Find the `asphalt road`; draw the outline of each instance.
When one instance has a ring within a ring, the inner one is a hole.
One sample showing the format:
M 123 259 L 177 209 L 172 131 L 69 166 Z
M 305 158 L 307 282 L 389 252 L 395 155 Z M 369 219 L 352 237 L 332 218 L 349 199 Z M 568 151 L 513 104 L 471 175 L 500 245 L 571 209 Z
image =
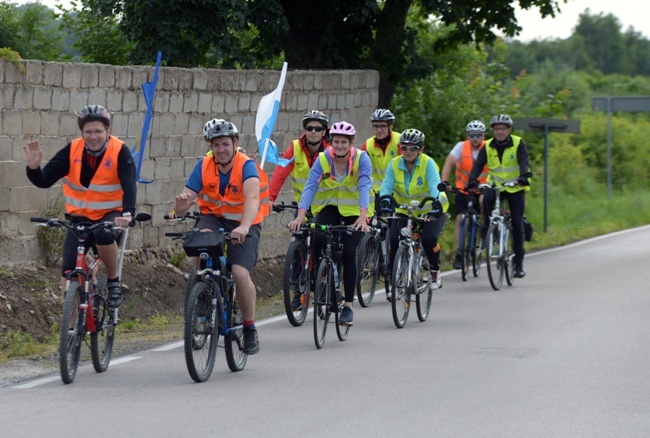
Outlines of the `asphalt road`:
M 390 307 L 381 293 L 369 308 L 355 307 L 355 324 L 346 342 L 339 342 L 331 325 L 323 350 L 314 347 L 311 314 L 303 327 L 293 327 L 282 317 L 260 323 L 261 353 L 250 357 L 245 370 L 234 374 L 228 370 L 222 348 L 210 381 L 196 385 L 186 371 L 181 342 L 112 361 L 108 371 L 97 375 L 90 365 L 79 369 L 75 382 L 65 386 L 56 375 L 0 389 L 0 437 L 127 436 L 147 437 L 218 436 L 261 437 L 292 436 L 353 437 L 368 436 L 509 437 L 650 437 L 650 295 L 648 291 L 650 251 L 650 226 L 614 234 L 526 256 L 527 277 L 493 292 L 483 268 L 481 276 L 462 283 L 459 271 L 444 274 L 444 288 L 435 295 L 429 320 L 420 324 L 413 308 L 405 329 L 394 328 Z

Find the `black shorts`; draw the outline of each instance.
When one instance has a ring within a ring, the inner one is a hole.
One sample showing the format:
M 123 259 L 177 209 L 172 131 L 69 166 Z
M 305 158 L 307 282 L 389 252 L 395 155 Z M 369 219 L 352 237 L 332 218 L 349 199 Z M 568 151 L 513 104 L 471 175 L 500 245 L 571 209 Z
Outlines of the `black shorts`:
M 455 195 L 455 211 L 456 215 L 462 214 L 467 208 L 468 206 L 469 197 L 468 195 L 463 193 L 457 192 Z
M 230 265 L 238 265 L 243 267 L 250 271 L 255 266 L 259 256 L 258 249 L 261 230 L 261 225 L 257 224 L 250 227 L 249 233 L 242 244 L 227 244 L 227 263 Z M 209 214 L 201 214 L 195 226 L 200 229 L 209 229 L 213 231 L 217 231 L 222 228 L 225 232 L 230 232 L 239 226 L 239 222 L 222 218 Z

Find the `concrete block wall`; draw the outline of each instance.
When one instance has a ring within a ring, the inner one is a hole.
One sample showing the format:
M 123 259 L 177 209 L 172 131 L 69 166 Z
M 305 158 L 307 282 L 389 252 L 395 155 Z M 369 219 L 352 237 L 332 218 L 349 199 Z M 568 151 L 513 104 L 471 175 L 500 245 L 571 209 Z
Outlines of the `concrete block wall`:
M 86 104 L 104 105 L 113 115 L 112 133 L 131 146 L 138 143 L 146 110 L 146 103 L 140 85 L 153 79 L 154 67 L 24 61 L 26 74 L 11 62 L 0 59 L 0 205 L 0 264 L 38 258 L 39 250 L 30 216 L 39 216 L 61 196 L 60 183 L 46 190 L 33 187 L 25 175 L 23 144 L 34 139 L 40 142 L 44 152 L 43 163 L 79 134 L 75 113 Z M 131 231 L 129 247 L 150 247 L 167 246 L 171 241 L 163 235 L 167 231 L 185 229 L 185 225 L 169 226 L 162 216 L 171 210 L 174 196 L 180 192 L 194 166 L 207 149 L 202 137 L 202 127 L 211 117 L 231 120 L 240 129 L 242 146 L 252 155 L 258 153 L 255 135 L 255 115 L 261 98 L 275 89 L 280 76 L 280 71 L 243 70 L 186 69 L 161 67 L 154 102 L 154 115 L 140 176 L 144 180 L 154 180 L 149 184 L 138 184 L 138 210 L 153 214 L 153 221 Z M 301 117 L 309 109 L 320 109 L 327 114 L 332 122 L 345 120 L 356 125 L 358 146 L 372 134 L 369 118 L 378 100 L 379 74 L 371 70 L 291 71 L 287 75 L 275 131 L 272 138 L 282 151 L 301 134 Z M 285 254 L 290 238 L 285 226 L 291 217 L 273 214 L 264 221 L 260 249 L 261 258 Z M 288 202 L 293 198 L 288 180 L 280 199 Z M 274 166 L 265 164 L 265 171 L 271 176 Z

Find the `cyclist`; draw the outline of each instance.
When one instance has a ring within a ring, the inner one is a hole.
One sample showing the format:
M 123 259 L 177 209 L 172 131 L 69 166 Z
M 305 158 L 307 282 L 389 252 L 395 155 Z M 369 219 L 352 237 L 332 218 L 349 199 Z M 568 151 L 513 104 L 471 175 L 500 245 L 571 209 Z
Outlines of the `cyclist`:
M 497 183 L 517 182 L 517 187 L 507 188 L 501 192 L 502 199 L 507 199 L 509 206 L 513 227 L 514 263 L 514 277 L 522 278 L 526 275 L 523 267 L 524 251 L 524 228 L 523 219 L 525 207 L 525 192 L 530 189 L 527 175 L 529 171 L 529 155 L 526 143 L 521 137 L 511 135 L 513 122 L 509 115 L 499 114 L 492 117 L 490 123 L 495 137 L 487 140 L 484 148 L 479 151 L 469 176 L 468 188 L 478 187 L 478 179 L 487 163 L 488 173 L 487 180 Z M 483 209 L 488 215 L 494 203 L 493 191 L 487 191 L 484 196 Z M 482 224 L 482 236 L 485 240 L 489 221 L 485 219 Z
M 294 159 L 287 167 L 276 166 L 270 183 L 269 194 L 271 202 L 275 202 L 286 179 L 290 176 L 294 195 L 294 200 L 298 203 L 310 170 L 313 164 L 316 160 L 320 152 L 323 152 L 329 145 L 326 135 L 329 124 L 328 117 L 322 112 L 318 110 L 310 110 L 302 117 L 302 124 L 304 132 L 299 138 L 292 141 L 290 145 L 283 154 L 283 158 L 289 160 Z
M 258 246 L 261 230 L 261 223 L 269 212 L 267 177 L 254 160 L 239 151 L 239 134 L 235 125 L 225 120 L 213 119 L 204 124 L 203 134 L 213 154 L 200 159 L 189 178 L 183 190 L 175 199 L 175 204 L 171 216 L 183 216 L 196 201 L 201 212 L 195 227 L 203 231 L 216 231 L 221 228 L 230 233 L 231 239 L 228 247 L 227 260 L 235 282 L 237 297 L 244 321 L 244 353 L 255 354 L 260 350 L 255 321 L 256 288 L 251 279 L 250 274 L 258 259 Z M 198 259 L 195 264 L 198 269 Z
M 448 207 L 448 201 L 445 193 L 438 191 L 437 187 L 440 182 L 439 168 L 436 162 L 430 157 L 423 153 L 425 136 L 421 131 L 414 129 L 407 129 L 400 135 L 400 145 L 402 156 L 394 158 L 389 165 L 384 180 L 381 185 L 380 196 L 391 194 L 400 205 L 408 204 L 412 201 L 419 201 L 428 196 L 440 199 L 431 206 L 431 210 L 414 211 L 415 214 L 427 214 L 430 220 L 421 222 L 421 232 L 422 246 L 429 261 L 431 272 L 431 286 L 434 290 L 442 287 L 442 280 L 439 272 L 440 266 L 440 246 L 438 242 L 438 237 L 442 231 L 445 223 L 444 213 Z M 394 260 L 399 245 L 398 241 L 401 228 L 405 226 L 406 218 L 392 221 L 391 227 L 389 260 Z M 381 203 L 381 215 L 392 215 L 392 208 L 389 200 L 383 199 Z M 405 218 L 408 214 L 407 210 L 397 209 L 395 214 Z
M 40 167 L 43 152 L 38 141 L 34 140 L 23 146 L 26 155 L 27 177 L 38 188 L 48 188 L 63 178 L 63 194 L 67 214 L 84 217 L 80 220 L 94 222 L 110 221 L 119 227 L 127 227 L 131 221 L 135 210 L 137 189 L 136 184 L 136 168 L 129 148 L 119 139 L 111 134 L 111 116 L 105 108 L 99 105 L 90 105 L 83 107 L 77 114 L 77 121 L 82 136 L 74 139 L 57 153 L 43 168 Z M 108 284 L 108 306 L 119 309 L 123 300 L 122 284 L 119 277 L 117 231 L 101 229 L 94 231 L 91 241 L 86 242 L 87 249 L 95 243 L 99 255 L 106 268 Z M 65 235 L 62 252 L 62 271 L 61 288 L 65 294 L 66 273 L 75 270 L 78 240 L 72 231 L 68 230 Z
M 442 182 L 449 187 L 449 179 L 452 167 L 456 167 L 455 177 L 456 187 L 460 191 L 456 193 L 455 200 L 456 221 L 455 222 L 454 234 L 457 250 L 453 266 L 454 269 L 462 269 L 462 248 L 460 248 L 460 237 L 461 217 L 463 212 L 467 209 L 468 203 L 468 193 L 466 189 L 469 174 L 478 153 L 485 145 L 485 138 L 484 138 L 486 127 L 480 120 L 471 120 L 466 127 L 467 137 L 465 141 L 457 143 L 446 158 L 441 174 Z M 487 166 L 485 166 L 477 179 L 481 183 L 485 182 L 487 175 Z M 479 204 L 481 203 L 483 197 L 480 197 Z
M 295 201 L 299 202 L 303 189 L 311 168 L 318 157 L 319 153 L 323 151 L 330 145 L 326 136 L 329 125 L 329 120 L 325 114 L 318 110 L 310 110 L 302 117 L 302 124 L 304 132 L 298 139 L 293 140 L 283 155 L 286 160 L 294 159 L 287 167 L 276 166 L 270 184 L 269 194 L 271 202 L 275 202 L 286 179 L 290 176 Z M 296 291 L 291 304 L 294 309 L 299 309 L 301 305 L 300 299 L 301 291 Z M 299 269 L 294 272 L 299 273 Z
M 372 185 L 372 167 L 368 155 L 352 146 L 356 131 L 354 126 L 344 121 L 332 124 L 330 131 L 332 145 L 319 155 L 311 170 L 299 203 L 299 210 L 297 216 L 289 225 L 291 230 L 298 230 L 304 222 L 307 211 L 310 207 L 318 224 L 338 225 L 340 224 L 353 225 L 356 230 L 368 231 L 369 227 L 367 223 L 370 193 Z M 357 269 L 356 264 L 356 250 L 363 235 L 359 233 L 346 234 L 342 233 L 343 251 L 343 281 L 345 296 L 345 304 L 342 310 L 340 320 L 343 324 L 352 325 L 353 321 L 352 307 L 355 293 Z M 314 240 L 314 254 L 321 255 L 324 245 L 324 236 L 318 232 Z

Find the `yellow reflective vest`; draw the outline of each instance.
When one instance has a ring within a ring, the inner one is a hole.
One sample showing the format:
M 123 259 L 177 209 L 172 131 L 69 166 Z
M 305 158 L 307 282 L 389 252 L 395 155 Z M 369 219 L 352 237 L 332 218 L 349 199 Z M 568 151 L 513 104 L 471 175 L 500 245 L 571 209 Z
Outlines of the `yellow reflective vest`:
M 392 160 L 390 164 L 392 166 L 395 178 L 395 184 L 393 192 L 393 196 L 398 203 L 403 205 L 408 204 L 412 201 L 419 201 L 431 195 L 426 176 L 426 170 L 429 160 L 433 161 L 436 168 L 439 172 L 439 167 L 436 162 L 432 158 L 425 154 L 420 154 L 414 167 L 408 188 L 406 186 L 406 171 L 399 168 L 400 161 L 403 157 L 397 157 Z M 448 211 L 449 202 L 445 192 L 440 192 L 439 197 L 444 212 Z M 423 210 L 415 210 L 412 212 L 416 215 L 425 214 L 431 210 L 431 206 L 428 202 Z M 401 209 L 396 209 L 396 212 L 407 215 L 409 211 Z
M 517 159 L 517 153 L 519 145 L 521 141 L 521 137 L 512 135 L 513 145 L 505 149 L 502 156 L 502 160 L 499 160 L 497 149 L 491 146 L 493 138 L 486 141 L 485 149 L 487 156 L 487 165 L 489 172 L 487 181 L 496 183 L 498 185 L 505 183 L 516 181 L 520 174 L 520 170 L 519 163 Z M 531 186 L 516 186 L 503 189 L 508 192 L 513 193 L 523 190 L 529 190 Z
M 336 205 L 341 215 L 345 217 L 360 215 L 360 197 L 358 184 L 360 155 L 363 153 L 355 148 L 351 148 L 351 151 L 353 163 L 344 179 L 340 182 L 332 175 L 330 163 L 326 155 L 329 149 L 319 154 L 319 158 L 323 171 L 319 186 L 311 205 L 312 213 L 315 215 L 328 205 Z

